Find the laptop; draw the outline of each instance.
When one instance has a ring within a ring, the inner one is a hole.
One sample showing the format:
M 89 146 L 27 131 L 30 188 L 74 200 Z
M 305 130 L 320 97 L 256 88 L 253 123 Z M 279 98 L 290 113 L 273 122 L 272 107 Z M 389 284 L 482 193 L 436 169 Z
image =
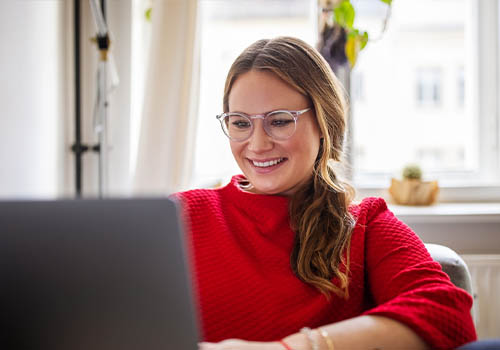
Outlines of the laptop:
M 157 199 L 63 200 L 49 201 L 22 201 L 0 202 L 0 340 L 2 349 L 75 350 L 86 349 L 157 350 L 196 350 L 199 339 L 196 314 L 192 299 L 191 286 L 182 232 L 176 204 L 167 198 Z

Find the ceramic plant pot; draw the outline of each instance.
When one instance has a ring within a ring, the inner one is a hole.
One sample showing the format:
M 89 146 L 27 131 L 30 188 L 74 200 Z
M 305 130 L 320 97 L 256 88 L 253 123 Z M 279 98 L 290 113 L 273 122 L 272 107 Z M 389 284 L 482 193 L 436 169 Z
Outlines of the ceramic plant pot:
M 430 205 L 436 202 L 439 191 L 439 187 L 437 181 L 423 181 L 416 179 L 406 179 L 400 180 L 392 178 L 389 191 L 395 203 L 401 205 Z

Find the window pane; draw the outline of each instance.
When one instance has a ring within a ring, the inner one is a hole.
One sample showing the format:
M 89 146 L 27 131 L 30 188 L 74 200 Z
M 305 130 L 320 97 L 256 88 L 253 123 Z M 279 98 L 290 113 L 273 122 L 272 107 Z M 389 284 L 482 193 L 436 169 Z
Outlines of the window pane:
M 464 74 L 467 70 L 466 52 L 467 48 L 466 35 L 467 21 L 466 0 L 394 0 L 387 30 L 379 40 L 371 41 L 360 55 L 352 76 L 352 100 L 354 147 L 353 165 L 357 182 L 361 184 L 379 175 L 395 175 L 408 163 L 415 162 L 424 167 L 424 172 L 431 176 L 477 171 L 478 162 L 476 128 L 477 120 L 469 108 L 470 101 L 465 88 L 469 77 Z M 373 5 L 374 1 L 360 0 L 356 2 L 358 27 L 369 29 L 372 38 L 379 36 L 385 15 L 383 8 Z
M 228 141 L 215 117 L 222 112 L 222 101 L 225 78 L 232 63 L 243 49 L 259 39 L 270 38 L 283 35 L 299 37 L 312 45 L 315 44 L 316 33 L 314 1 L 308 0 L 200 0 L 201 30 L 200 106 L 195 152 L 195 162 L 192 182 L 194 186 L 202 186 L 211 185 L 230 176 L 240 172 L 232 156 Z

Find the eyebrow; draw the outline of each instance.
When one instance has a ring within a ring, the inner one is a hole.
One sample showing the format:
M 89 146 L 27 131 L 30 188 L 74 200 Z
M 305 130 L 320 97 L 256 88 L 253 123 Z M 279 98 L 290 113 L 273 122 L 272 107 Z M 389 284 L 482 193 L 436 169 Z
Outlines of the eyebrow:
M 285 108 L 278 108 L 266 112 L 255 114 L 250 114 L 245 112 L 239 111 L 230 111 L 226 113 L 240 113 L 248 116 L 255 115 L 267 115 L 269 113 L 282 110 L 291 111 L 296 111 L 294 110 L 293 110 Z

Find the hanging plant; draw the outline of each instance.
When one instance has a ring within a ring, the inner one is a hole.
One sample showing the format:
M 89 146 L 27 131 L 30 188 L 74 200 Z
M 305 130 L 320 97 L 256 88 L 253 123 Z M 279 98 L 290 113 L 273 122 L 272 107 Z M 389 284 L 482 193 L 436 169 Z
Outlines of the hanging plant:
M 324 22 L 321 30 L 319 50 L 335 71 L 337 67 L 349 62 L 350 69 L 354 67 L 360 51 L 363 50 L 370 39 L 368 32 L 360 29 L 355 26 L 356 11 L 350 0 L 327 1 L 322 9 L 324 16 Z M 371 0 L 374 1 L 380 1 L 384 3 L 388 6 L 381 33 L 385 32 L 390 15 L 392 0 Z

